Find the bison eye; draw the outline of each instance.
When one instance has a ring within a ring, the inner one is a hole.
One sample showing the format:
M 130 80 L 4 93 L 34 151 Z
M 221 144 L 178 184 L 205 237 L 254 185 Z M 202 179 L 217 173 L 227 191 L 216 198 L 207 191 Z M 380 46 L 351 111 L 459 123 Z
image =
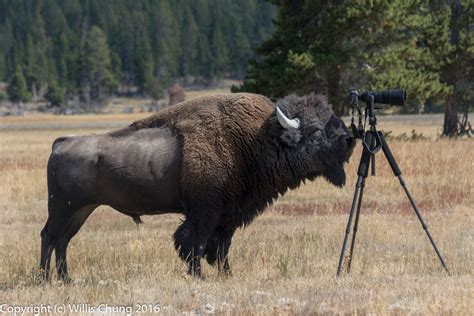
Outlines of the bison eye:
M 324 125 L 319 122 L 313 122 L 313 123 L 309 125 L 306 129 L 309 135 L 310 135 L 318 131 L 320 131 L 324 130 Z

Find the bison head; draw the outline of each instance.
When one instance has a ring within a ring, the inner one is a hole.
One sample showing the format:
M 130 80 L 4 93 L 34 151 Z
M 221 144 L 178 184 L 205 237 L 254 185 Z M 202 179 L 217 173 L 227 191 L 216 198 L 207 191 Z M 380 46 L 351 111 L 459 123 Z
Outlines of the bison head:
M 321 175 L 335 185 L 340 186 L 345 184 L 344 162 L 348 161 L 353 151 L 356 141 L 341 119 L 335 115 L 323 96 L 311 94 L 312 95 L 300 97 L 293 95 L 278 101 L 275 114 L 279 127 L 279 140 L 284 146 L 292 169 L 300 178 L 312 180 Z

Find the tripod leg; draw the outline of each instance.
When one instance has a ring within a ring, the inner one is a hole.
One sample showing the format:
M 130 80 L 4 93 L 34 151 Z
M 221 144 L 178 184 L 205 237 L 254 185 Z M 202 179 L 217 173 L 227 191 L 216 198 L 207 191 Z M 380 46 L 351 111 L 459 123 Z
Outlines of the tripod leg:
M 418 208 L 416 205 L 414 200 L 405 184 L 403 177 L 399 174 L 398 178 L 402 187 L 404 190 L 417 216 L 430 241 L 432 246 L 436 253 L 445 271 L 449 274 L 449 271 L 443 257 L 437 247 L 436 244 L 431 235 L 428 227 L 424 221 Z
M 395 176 L 399 179 L 400 183 L 406 194 L 422 226 L 430 241 L 432 246 L 436 253 L 445 271 L 449 274 L 449 271 L 446 264 L 431 235 L 428 227 L 424 221 L 418 208 L 416 205 L 414 200 L 410 193 L 402 176 L 398 165 L 391 151 L 382 134 L 379 131 L 382 144 L 382 149 L 390 165 Z
M 349 216 L 349 218 L 345 232 L 345 235 L 343 243 L 339 260 L 337 272 L 337 276 L 339 276 L 341 271 L 344 255 L 351 226 L 352 222 L 352 220 L 356 207 L 356 205 L 360 195 L 361 186 L 363 181 L 363 176 L 359 175 L 358 180 L 357 178 L 356 189 L 354 195 L 352 204 Z
M 347 273 L 350 273 L 351 264 L 353 256 L 353 252 L 355 244 L 356 234 L 357 234 L 360 212 L 363 196 L 365 185 L 365 181 L 368 175 L 368 165 L 372 166 L 371 167 L 371 173 L 374 177 L 376 173 L 375 170 L 375 153 L 370 153 L 370 159 L 368 159 L 368 152 L 364 151 L 362 158 L 362 161 L 359 167 L 358 174 L 363 176 L 363 180 L 361 184 L 360 196 L 359 197 L 355 221 L 353 229 L 353 233 L 351 243 L 350 252 L 347 265 Z M 372 151 L 376 144 L 376 139 L 370 131 L 367 136 L 368 136 L 367 140 L 370 140 L 370 145 Z M 366 157 L 363 156 L 366 155 Z
M 363 178 L 361 186 L 360 195 L 358 201 L 357 209 L 356 214 L 353 230 L 350 252 L 347 265 L 347 273 L 351 272 L 350 271 L 352 258 L 353 258 L 353 251 L 354 249 L 356 236 L 358 228 L 359 219 L 361 206 L 365 184 L 365 178 Z
M 348 238 L 352 222 L 352 219 L 356 209 L 357 204 L 358 214 L 360 210 L 360 205 L 362 196 L 361 193 L 361 189 L 365 182 L 365 178 L 367 177 L 371 158 L 371 155 L 368 149 L 364 147 L 362 153 L 358 169 L 358 178 L 356 184 L 356 188 L 353 199 L 346 229 L 343 243 L 340 256 L 339 261 L 337 272 L 337 276 L 339 276 L 341 271 L 342 266 Z M 368 144 L 372 144 L 373 136 L 371 131 L 366 134 L 365 139 Z M 351 255 L 352 257 L 352 250 Z

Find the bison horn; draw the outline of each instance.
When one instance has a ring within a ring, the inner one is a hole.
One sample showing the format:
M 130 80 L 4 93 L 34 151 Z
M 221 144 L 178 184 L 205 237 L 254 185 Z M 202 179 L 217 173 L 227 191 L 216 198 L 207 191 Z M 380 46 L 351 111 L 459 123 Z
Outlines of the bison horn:
M 300 125 L 300 121 L 298 118 L 290 119 L 278 108 L 280 107 L 276 107 L 276 112 L 277 118 L 280 124 L 283 128 L 287 129 L 291 128 L 298 129 Z

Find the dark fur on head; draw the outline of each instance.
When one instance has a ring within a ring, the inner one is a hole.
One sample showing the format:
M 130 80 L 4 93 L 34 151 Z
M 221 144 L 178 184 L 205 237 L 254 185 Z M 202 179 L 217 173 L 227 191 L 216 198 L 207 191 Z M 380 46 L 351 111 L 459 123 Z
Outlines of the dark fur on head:
M 274 115 L 270 120 L 272 124 L 277 127 L 273 129 L 278 135 L 278 128 L 281 134 L 279 136 L 281 143 L 290 148 L 282 148 L 288 157 L 292 157 L 287 161 L 291 167 L 300 178 L 312 180 L 317 176 L 322 175 L 332 183 L 338 186 L 342 186 L 345 182 L 345 176 L 343 164 L 351 154 L 353 149 L 353 144 L 349 145 L 345 142 L 345 137 L 351 135 L 342 121 L 336 117 L 324 97 L 319 95 L 311 94 L 303 97 L 293 95 L 289 96 L 277 102 L 277 105 L 290 119 L 297 118 L 301 121 L 299 129 L 282 129 Z

